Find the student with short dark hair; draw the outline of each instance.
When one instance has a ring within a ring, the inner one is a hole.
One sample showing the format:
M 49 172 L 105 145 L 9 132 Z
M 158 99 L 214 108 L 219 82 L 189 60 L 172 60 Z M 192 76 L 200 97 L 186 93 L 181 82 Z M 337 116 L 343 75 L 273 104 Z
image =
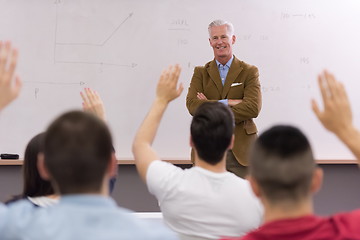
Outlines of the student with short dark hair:
M 226 155 L 228 150 L 232 148 L 233 142 L 234 121 L 232 112 L 224 104 L 216 102 L 203 103 L 194 114 L 190 128 L 191 134 L 190 144 L 195 150 L 195 167 L 184 170 L 167 162 L 161 161 L 152 146 L 161 119 L 169 103 L 180 95 L 182 91 L 182 85 L 177 89 L 177 84 L 180 73 L 180 66 L 170 67 L 162 73 L 158 84 L 156 97 L 149 112 L 137 133 L 133 143 L 133 151 L 137 168 L 141 177 L 146 183 L 150 192 L 157 198 L 165 221 L 174 231 L 178 232 L 182 239 L 217 239 L 222 236 L 240 236 L 260 225 L 262 218 L 262 207 L 251 191 L 249 183 L 226 170 Z
M 360 239 L 360 209 L 345 213 L 341 213 L 328 217 L 320 217 L 313 214 L 313 194 L 320 189 L 323 177 L 323 172 L 315 163 L 309 142 L 302 132 L 294 127 L 286 126 L 275 126 L 261 134 L 253 147 L 250 158 L 250 181 L 253 191 L 260 199 L 264 206 L 264 224 L 259 228 L 238 239 L 247 240 L 266 240 L 270 239 L 283 240 L 350 240 Z M 323 125 L 341 139 L 352 151 L 360 163 L 360 132 L 353 126 L 350 105 L 346 93 L 342 84 L 336 81 L 333 75 L 325 72 L 319 78 L 319 83 L 324 103 L 324 111 L 320 111 L 317 104 L 313 100 L 313 110 Z
M 233 136 L 234 122 L 233 115 L 229 108 L 220 103 L 214 102 L 205 102 L 197 109 L 193 117 L 190 128 L 191 138 L 196 150 L 198 157 L 210 164 L 215 165 L 221 161 L 227 149 L 232 141 Z

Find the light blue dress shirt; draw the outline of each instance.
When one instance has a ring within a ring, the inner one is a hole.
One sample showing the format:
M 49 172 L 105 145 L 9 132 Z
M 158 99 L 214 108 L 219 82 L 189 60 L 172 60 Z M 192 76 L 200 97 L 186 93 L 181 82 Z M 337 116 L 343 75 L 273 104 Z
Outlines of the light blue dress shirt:
M 161 239 L 165 240 L 178 239 L 176 234 L 172 232 L 161 224 L 151 224 L 135 217 L 131 212 L 125 209 L 117 207 L 115 201 L 110 198 L 97 195 L 68 195 L 61 198 L 58 204 L 47 208 L 37 208 L 27 201 L 20 201 L 9 206 L 8 210 L 2 204 L 0 207 L 0 239 L 4 240 L 13 239 L 40 240 L 77 240 L 81 239 L 92 240 L 128 240 Z
M 234 56 L 232 56 L 232 58 L 224 65 L 223 65 L 219 62 L 216 60 L 215 60 L 218 67 L 220 76 L 222 83 L 222 85 L 224 85 L 227 75 L 233 60 Z M 219 102 L 224 103 L 222 104 L 228 105 L 228 99 L 221 99 L 223 100 L 219 100 Z

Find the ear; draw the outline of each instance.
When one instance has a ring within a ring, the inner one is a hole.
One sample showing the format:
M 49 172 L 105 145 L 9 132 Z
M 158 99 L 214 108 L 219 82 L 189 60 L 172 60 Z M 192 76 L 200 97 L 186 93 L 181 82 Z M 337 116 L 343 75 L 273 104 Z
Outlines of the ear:
M 118 168 L 117 161 L 114 151 L 111 155 L 111 159 L 109 163 L 107 172 L 109 177 L 111 178 L 116 176 L 117 174 Z
M 37 166 L 39 174 L 40 175 L 42 179 L 50 181 L 51 177 L 51 176 L 48 170 L 45 165 L 45 158 L 43 153 L 41 151 L 38 155 L 37 160 Z
M 261 196 L 261 192 L 258 184 L 254 178 L 250 175 L 249 174 L 246 178 L 249 182 L 254 194 L 255 194 L 256 197 L 261 198 L 262 194 Z
M 232 35 L 232 43 L 233 45 L 236 41 L 236 36 L 234 35 Z
M 229 146 L 228 145 L 228 150 L 233 148 L 234 142 L 234 140 L 235 138 L 233 133 Z
M 316 169 L 314 171 L 311 184 L 311 189 L 310 189 L 312 193 L 315 193 L 319 191 L 322 185 L 323 179 L 323 171 L 320 167 L 316 167 Z

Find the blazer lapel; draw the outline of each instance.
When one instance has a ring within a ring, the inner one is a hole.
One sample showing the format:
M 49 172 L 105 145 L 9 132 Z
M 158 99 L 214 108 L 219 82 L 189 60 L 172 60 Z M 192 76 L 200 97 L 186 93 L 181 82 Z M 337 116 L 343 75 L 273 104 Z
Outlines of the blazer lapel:
M 223 90 L 222 82 L 221 81 L 219 71 L 217 65 L 216 67 L 216 62 L 214 59 L 209 65 L 207 69 L 207 71 L 210 77 L 218 89 L 220 96 Z
M 232 84 L 236 79 L 242 70 L 241 63 L 235 56 L 231 65 L 228 73 L 226 79 L 224 86 L 221 93 L 222 99 L 225 99 L 229 91 Z

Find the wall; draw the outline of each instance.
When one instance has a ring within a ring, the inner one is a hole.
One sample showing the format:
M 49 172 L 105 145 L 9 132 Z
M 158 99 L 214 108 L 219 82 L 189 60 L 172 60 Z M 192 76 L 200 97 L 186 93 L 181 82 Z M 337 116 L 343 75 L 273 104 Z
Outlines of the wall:
M 357 166 L 350 164 L 342 165 L 326 164 L 321 166 L 324 170 L 325 174 L 324 183 L 322 189 L 316 194 L 314 202 L 315 210 L 316 214 L 327 215 L 341 211 L 346 211 L 360 208 L 360 192 L 358 187 L 360 182 L 360 174 Z M 115 189 L 112 195 L 119 205 L 133 210 L 139 212 L 155 212 L 159 211 L 156 199 L 149 194 L 145 185 L 138 176 L 134 165 L 120 165 L 118 170 L 119 172 Z M 10 196 L 20 192 L 22 184 L 21 179 L 20 166 L 0 166 L 0 201 L 4 201 Z M 180 165 L 183 167 L 189 167 L 189 165 Z

